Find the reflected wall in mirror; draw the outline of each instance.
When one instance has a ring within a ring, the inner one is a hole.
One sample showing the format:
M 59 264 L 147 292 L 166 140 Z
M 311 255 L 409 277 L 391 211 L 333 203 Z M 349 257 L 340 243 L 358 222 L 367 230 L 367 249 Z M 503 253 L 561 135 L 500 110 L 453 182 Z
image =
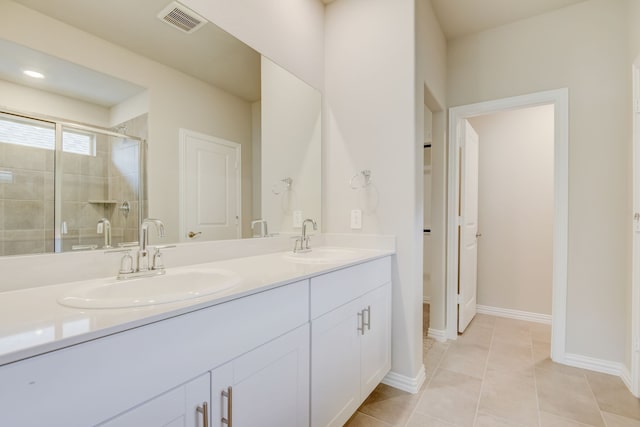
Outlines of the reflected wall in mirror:
M 320 96 L 318 92 L 211 23 L 189 33 L 170 26 L 157 15 L 172 2 L 165 0 L 140 0 L 133 9 L 128 1 L 88 2 L 81 0 L 4 0 L 0 6 L 0 39 L 29 49 L 42 55 L 29 65 L 49 75 L 37 83 L 22 76 L 10 78 L 6 68 L 24 66 L 18 54 L 0 56 L 0 106 L 7 110 L 33 113 L 109 129 L 139 117 L 146 117 L 144 137 L 147 141 L 148 215 L 165 221 L 167 236 L 162 243 L 187 241 L 186 228 L 180 225 L 179 135 L 182 129 L 238 143 L 242 148 L 239 162 L 241 195 L 237 215 L 230 214 L 210 225 L 237 223 L 240 237 L 252 237 L 251 220 L 265 217 L 271 233 L 293 232 L 293 212 L 320 220 Z M 273 191 L 280 180 L 291 177 L 292 185 L 284 191 Z M 107 76 L 106 80 L 93 80 L 92 73 Z M 115 100 L 108 97 L 122 91 L 122 95 Z M 120 83 L 113 87 L 108 79 Z

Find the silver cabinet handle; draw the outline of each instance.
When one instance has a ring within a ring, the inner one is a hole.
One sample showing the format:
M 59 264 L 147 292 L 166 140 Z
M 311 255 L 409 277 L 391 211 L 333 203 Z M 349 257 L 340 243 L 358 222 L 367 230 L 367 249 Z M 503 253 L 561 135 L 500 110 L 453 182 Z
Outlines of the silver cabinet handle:
M 359 331 L 361 335 L 364 335 L 364 328 L 363 311 L 365 310 L 363 310 L 357 313 L 358 319 L 358 326 L 357 330 Z
M 230 427 L 232 427 L 232 415 L 233 411 L 232 406 L 233 399 L 232 394 L 232 388 L 230 385 L 227 390 L 227 391 L 222 390 L 222 398 L 227 398 L 227 418 L 223 417 L 221 419 L 222 424 L 226 424 Z
M 363 320 L 363 330 L 366 325 L 368 331 L 369 330 L 371 329 L 371 308 L 369 305 L 367 308 L 362 310 L 363 314 L 362 316 Z M 364 312 L 368 313 L 367 314 L 366 319 L 366 323 L 364 320 Z
M 205 402 L 203 402 L 202 406 L 198 406 L 196 410 L 197 412 L 202 414 L 203 422 L 203 427 L 208 427 L 209 421 L 209 417 L 208 404 L 205 400 Z

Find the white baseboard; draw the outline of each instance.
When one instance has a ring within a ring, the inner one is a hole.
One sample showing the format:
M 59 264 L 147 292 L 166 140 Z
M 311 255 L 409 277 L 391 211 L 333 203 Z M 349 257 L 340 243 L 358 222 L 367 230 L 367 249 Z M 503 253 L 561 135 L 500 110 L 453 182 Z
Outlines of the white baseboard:
M 622 363 L 605 360 L 576 354 L 566 353 L 562 363 L 570 366 L 613 375 L 620 377 L 623 382 L 633 394 L 631 374 L 628 368 Z
M 383 378 L 382 383 L 387 385 L 413 394 L 417 394 L 422 386 L 426 379 L 426 374 L 424 365 L 422 365 L 416 377 L 408 377 L 394 372 L 390 372 Z
M 432 303 L 431 302 L 431 298 L 428 296 L 424 296 L 423 299 L 423 303 L 428 304 Z
M 551 324 L 551 315 L 542 314 L 518 310 L 508 309 L 481 305 L 477 305 L 477 313 L 491 315 L 501 317 L 514 319 L 546 324 Z
M 623 364 L 616 362 L 576 354 L 566 353 L 564 358 L 564 362 L 566 365 L 603 373 L 619 376 L 624 380 L 623 373 L 626 369 Z
M 631 376 L 631 372 L 629 370 L 626 366 L 622 365 L 622 368 L 620 376 L 621 379 L 628 388 L 633 394 L 633 384 Z
M 439 330 L 431 328 L 429 328 L 428 331 L 427 336 L 439 342 L 443 342 L 447 341 L 447 339 L 446 330 Z

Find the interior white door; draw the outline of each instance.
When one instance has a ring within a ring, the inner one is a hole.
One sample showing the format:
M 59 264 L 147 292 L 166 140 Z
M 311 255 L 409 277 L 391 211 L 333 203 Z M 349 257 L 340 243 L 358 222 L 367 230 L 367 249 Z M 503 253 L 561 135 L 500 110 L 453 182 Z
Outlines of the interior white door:
M 181 180 L 180 191 L 182 203 L 181 210 L 181 241 L 237 239 L 241 237 L 241 148 L 239 144 L 188 130 L 181 130 L 180 134 L 181 156 Z
M 477 257 L 478 225 L 478 171 L 479 139 L 477 134 L 468 121 L 464 120 L 462 133 L 461 162 L 460 215 L 461 219 L 460 226 L 459 260 L 458 319 L 458 332 L 462 333 L 476 314 L 477 292 Z

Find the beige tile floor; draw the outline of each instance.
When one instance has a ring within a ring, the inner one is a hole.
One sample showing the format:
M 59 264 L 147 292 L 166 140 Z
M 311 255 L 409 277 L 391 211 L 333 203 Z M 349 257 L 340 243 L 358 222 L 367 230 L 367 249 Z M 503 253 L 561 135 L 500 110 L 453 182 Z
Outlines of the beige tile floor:
M 550 326 L 483 315 L 477 315 L 465 333 L 456 341 L 440 343 L 428 338 L 424 339 L 424 362 L 428 378 L 419 394 L 413 395 L 381 384 L 367 399 L 345 426 L 352 427 L 387 427 L 392 426 L 415 427 L 526 427 L 530 426 L 545 427 L 640 427 L 640 400 L 633 397 L 621 380 L 617 377 L 556 364 L 549 359 L 550 345 Z

